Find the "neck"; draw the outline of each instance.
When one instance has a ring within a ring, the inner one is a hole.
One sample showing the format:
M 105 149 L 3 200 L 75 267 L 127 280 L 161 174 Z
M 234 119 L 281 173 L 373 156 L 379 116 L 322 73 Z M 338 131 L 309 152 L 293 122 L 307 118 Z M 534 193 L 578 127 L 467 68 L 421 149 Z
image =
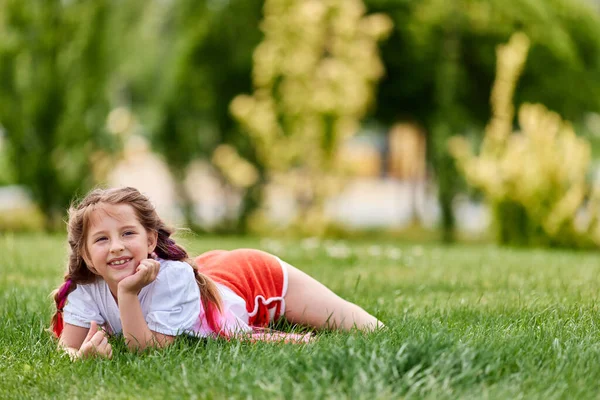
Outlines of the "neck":
M 107 282 L 107 284 L 111 293 L 112 296 L 117 304 L 118 304 L 118 284 L 115 284 Z

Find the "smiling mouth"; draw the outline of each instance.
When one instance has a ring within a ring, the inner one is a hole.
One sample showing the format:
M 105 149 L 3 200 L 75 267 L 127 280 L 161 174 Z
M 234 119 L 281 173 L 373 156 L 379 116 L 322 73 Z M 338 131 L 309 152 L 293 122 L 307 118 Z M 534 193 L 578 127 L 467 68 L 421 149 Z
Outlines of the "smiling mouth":
M 108 263 L 108 265 L 114 268 L 121 268 L 125 266 L 128 262 L 132 260 L 131 258 L 127 258 L 129 259 L 124 259 L 118 260 Z

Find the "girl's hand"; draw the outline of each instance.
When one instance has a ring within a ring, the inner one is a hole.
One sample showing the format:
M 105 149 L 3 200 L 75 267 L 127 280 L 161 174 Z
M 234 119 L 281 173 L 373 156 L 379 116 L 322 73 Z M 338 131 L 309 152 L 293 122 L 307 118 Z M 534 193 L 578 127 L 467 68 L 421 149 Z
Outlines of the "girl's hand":
M 137 295 L 141 289 L 155 280 L 159 272 L 160 264 L 156 259 L 143 259 L 136 269 L 136 272 L 132 275 L 120 281 L 118 285 L 118 292 L 124 291 L 126 293 L 132 293 Z
M 96 322 L 92 320 L 90 329 L 79 350 L 77 355 L 81 358 L 88 358 L 97 356 L 110 359 L 112 358 L 112 348 L 107 339 L 106 334 L 103 330 L 99 330 Z

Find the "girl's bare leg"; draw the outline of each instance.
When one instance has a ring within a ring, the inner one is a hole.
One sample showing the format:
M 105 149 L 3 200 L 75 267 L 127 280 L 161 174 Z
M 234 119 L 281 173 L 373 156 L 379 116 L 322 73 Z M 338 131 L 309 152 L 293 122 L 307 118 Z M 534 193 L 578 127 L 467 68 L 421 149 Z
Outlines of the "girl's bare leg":
M 285 318 L 293 323 L 308 325 L 318 328 L 349 330 L 356 328 L 362 330 L 374 330 L 385 326 L 379 321 L 360 307 L 343 299 L 315 279 L 298 269 L 284 262 L 288 272 L 288 285 L 287 292 L 284 297 L 285 303 Z

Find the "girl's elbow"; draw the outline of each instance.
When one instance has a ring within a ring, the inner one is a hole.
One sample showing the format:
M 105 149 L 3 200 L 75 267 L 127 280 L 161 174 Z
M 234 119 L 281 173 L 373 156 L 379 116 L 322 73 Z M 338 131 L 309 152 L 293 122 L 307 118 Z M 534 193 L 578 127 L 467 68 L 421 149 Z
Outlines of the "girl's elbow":
M 138 340 L 134 338 L 126 338 L 126 346 L 129 352 L 136 353 L 141 353 L 148 349 L 156 348 L 160 348 L 165 347 L 153 337 L 145 340 Z
M 148 347 L 152 347 L 145 340 L 141 341 L 136 339 L 137 338 L 130 337 L 126 337 L 126 346 L 129 352 L 136 353 L 140 353 L 147 349 Z

